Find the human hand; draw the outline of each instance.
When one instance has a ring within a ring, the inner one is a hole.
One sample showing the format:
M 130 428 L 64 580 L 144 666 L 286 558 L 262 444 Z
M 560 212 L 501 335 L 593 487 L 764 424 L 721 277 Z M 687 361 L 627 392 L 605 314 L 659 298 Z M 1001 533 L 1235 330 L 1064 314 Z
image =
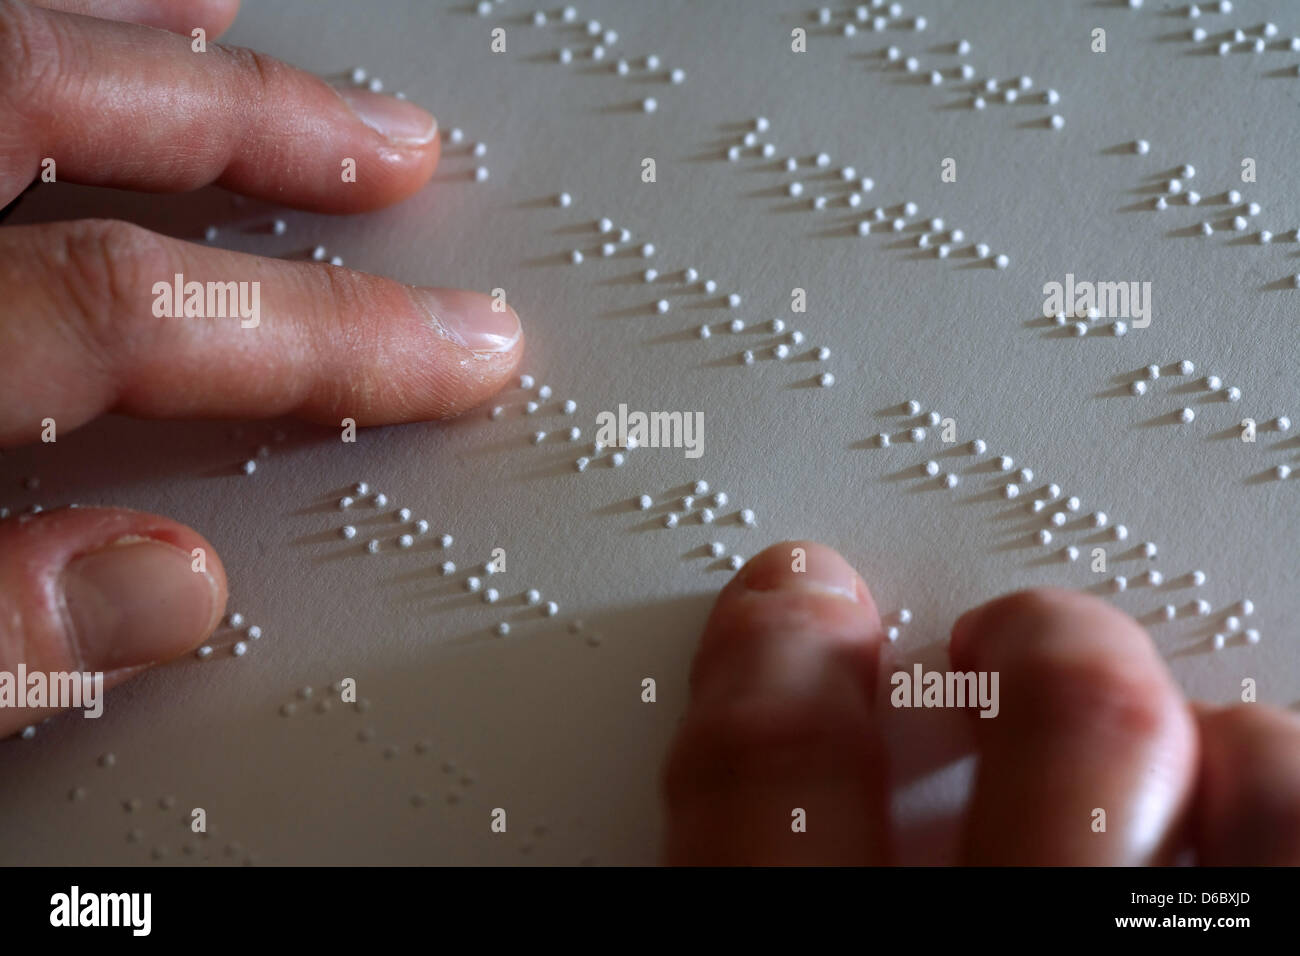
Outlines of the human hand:
M 494 311 L 486 294 L 443 288 L 419 289 L 338 267 L 250 256 L 174 240 L 119 221 L 77 221 L 0 230 L 0 448 L 38 439 L 48 418 L 62 435 L 110 410 L 150 418 L 300 417 L 337 426 L 345 416 L 361 425 L 443 418 L 471 407 L 499 389 L 520 361 L 524 341 L 514 310 Z M 355 212 L 387 206 L 421 189 L 435 170 L 440 150 L 435 118 L 412 103 L 354 88 L 335 90 L 320 79 L 255 52 L 211 44 L 201 53 L 192 49 L 191 30 L 217 35 L 234 19 L 238 0 L 0 0 L 0 208 L 20 194 L 53 158 L 58 180 L 156 192 L 185 191 L 213 183 L 246 195 L 319 212 Z M 228 597 L 225 573 L 214 548 L 196 532 L 167 518 L 120 509 L 83 507 L 0 520 L 0 671 L 104 672 L 106 687 L 194 648 L 216 628 Z M 189 282 L 260 282 L 260 321 L 247 328 L 240 318 L 159 318 L 154 313 L 154 285 L 179 273 Z M 51 713 L 0 707 L 0 737 Z M 341 162 L 356 159 L 356 182 L 342 182 Z M 191 569 L 195 547 L 206 550 L 206 569 Z
M 961 862 L 980 865 L 1135 865 L 1168 863 L 1189 847 L 1203 865 L 1295 865 L 1300 863 L 1300 721 L 1292 714 L 1256 703 L 1222 709 L 1188 704 L 1138 622 L 1101 600 L 1077 592 L 1035 589 L 1000 597 L 961 616 L 953 627 L 949 653 L 954 671 L 999 673 L 999 709 L 990 720 L 972 716 L 980 761 L 964 823 Z M 667 861 L 674 864 L 886 864 L 894 861 L 888 814 L 889 771 L 875 702 L 883 636 L 879 614 L 866 584 L 839 554 L 814 542 L 784 542 L 753 557 L 721 592 L 706 626 L 693 665 L 690 702 L 667 764 L 664 783 L 668 814 Z M 806 549 L 806 572 L 792 571 L 793 548 Z M 805 833 L 794 830 L 796 808 L 804 811 Z M 1098 808 L 1105 811 L 1105 832 L 1096 830 Z

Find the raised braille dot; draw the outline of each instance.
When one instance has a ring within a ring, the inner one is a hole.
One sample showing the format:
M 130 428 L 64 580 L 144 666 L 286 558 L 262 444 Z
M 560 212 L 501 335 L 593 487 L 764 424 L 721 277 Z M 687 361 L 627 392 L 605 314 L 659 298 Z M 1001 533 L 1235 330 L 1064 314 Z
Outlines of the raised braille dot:
M 374 554 L 380 550 L 380 542 L 376 539 L 370 539 L 367 543 L 366 548 L 369 553 Z
M 1037 539 L 1040 544 L 1045 546 L 1050 544 L 1053 539 L 1052 533 L 1046 529 L 1040 529 L 1037 533 Z
M 927 436 L 927 430 L 923 427 L 914 427 L 909 430 L 909 436 L 912 442 L 917 443 L 925 440 Z
M 234 644 L 232 648 L 232 654 L 235 656 L 243 656 L 247 651 L 247 646 L 245 642 L 239 641 Z
M 1235 632 L 1239 630 L 1241 626 L 1240 619 L 1234 615 L 1230 615 L 1224 620 L 1225 627 L 1228 631 Z
M 975 439 L 970 441 L 968 446 L 971 454 L 983 454 L 987 449 L 987 443 L 982 439 Z
M 1127 578 L 1122 575 L 1117 575 L 1111 582 L 1112 589 L 1117 592 L 1124 592 L 1127 588 Z
M 1290 465 L 1280 464 L 1275 467 L 1274 472 L 1275 477 L 1279 480 L 1284 480 L 1290 477 L 1291 471 Z
M 1272 421 L 1272 426 L 1275 431 L 1281 432 L 1285 432 L 1289 430 L 1291 426 L 1291 420 L 1286 416 L 1278 416 Z
M 213 651 L 212 647 L 208 645 L 203 645 L 195 650 L 195 655 L 198 659 L 203 660 L 208 658 L 212 655 Z
M 1178 412 L 1178 418 L 1181 423 L 1188 424 L 1194 421 L 1195 415 L 1194 411 L 1191 408 L 1185 407 Z
M 1004 254 L 999 254 L 994 261 L 996 268 L 1001 269 L 1006 269 L 1009 265 L 1009 257 Z
M 1019 487 L 1013 483 L 1009 483 L 1003 486 L 1003 496 L 1008 499 L 1014 499 L 1019 495 L 1020 491 Z
M 1127 539 L 1129 534 L 1127 527 L 1122 524 L 1120 524 L 1113 527 L 1112 534 L 1116 541 L 1123 541 Z
M 1053 525 L 1058 527 L 1063 526 L 1066 522 L 1067 518 L 1064 512 L 1057 511 L 1052 514 L 1050 520 Z

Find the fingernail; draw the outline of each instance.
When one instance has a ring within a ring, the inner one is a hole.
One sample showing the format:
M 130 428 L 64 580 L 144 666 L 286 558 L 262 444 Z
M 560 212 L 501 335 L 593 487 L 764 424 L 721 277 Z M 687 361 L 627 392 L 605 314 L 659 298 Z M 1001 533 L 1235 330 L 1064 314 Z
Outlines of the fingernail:
M 860 578 L 854 569 L 836 552 L 828 548 L 808 543 L 792 542 L 768 548 L 747 562 L 739 577 L 744 587 L 752 591 L 804 591 L 835 595 L 860 603 Z
M 411 102 L 353 87 L 336 87 L 337 92 L 355 115 L 367 126 L 396 145 L 412 146 L 428 144 L 437 135 L 438 125 L 434 116 Z
M 167 660 L 198 645 L 214 628 L 218 611 L 216 583 L 205 571 L 193 571 L 190 554 L 164 542 L 132 536 L 73 559 L 63 571 L 62 590 L 71 640 L 80 651 L 82 666 L 88 670 L 108 671 Z
M 409 290 L 415 302 L 428 313 L 434 324 L 445 337 L 463 347 L 477 352 L 501 352 L 509 350 L 518 341 L 521 331 L 520 321 L 515 311 L 501 300 L 481 293 L 455 289 L 413 287 Z

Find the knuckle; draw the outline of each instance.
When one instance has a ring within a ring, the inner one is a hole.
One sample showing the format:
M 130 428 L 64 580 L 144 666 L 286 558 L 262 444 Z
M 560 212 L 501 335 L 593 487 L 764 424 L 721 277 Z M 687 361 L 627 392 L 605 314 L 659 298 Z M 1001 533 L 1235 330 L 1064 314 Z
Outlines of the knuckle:
M 64 73 L 60 66 L 68 60 L 64 48 L 64 40 L 50 18 L 43 11 L 16 0 L 0 0 L 0 95 L 19 116 L 26 116 L 36 104 L 36 92 L 55 82 Z
M 278 90 L 283 88 L 283 77 L 288 68 L 275 58 L 260 52 L 240 47 L 222 47 L 230 59 L 245 94 L 245 100 L 254 116 L 258 113 L 262 104 Z
M 97 349 L 103 349 L 111 339 L 123 336 L 122 319 L 144 319 L 153 315 L 149 306 L 153 282 L 168 278 L 167 253 L 163 238 L 141 227 L 117 220 L 83 220 L 63 225 L 48 253 L 47 263 L 79 320 L 75 325 Z

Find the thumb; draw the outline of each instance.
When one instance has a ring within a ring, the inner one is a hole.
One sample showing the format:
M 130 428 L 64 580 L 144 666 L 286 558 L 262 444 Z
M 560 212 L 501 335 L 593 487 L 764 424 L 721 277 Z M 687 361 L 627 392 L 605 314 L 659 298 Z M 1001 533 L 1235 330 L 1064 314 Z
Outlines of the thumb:
M 0 737 L 7 736 L 69 705 L 55 696 L 72 682 L 57 676 L 102 674 L 104 689 L 118 684 L 145 668 L 181 655 L 206 639 L 216 627 L 226 604 L 227 588 L 224 570 L 212 546 L 194 531 L 166 518 L 121 509 L 69 508 L 0 521 Z M 19 684 L 20 667 L 27 677 Z

